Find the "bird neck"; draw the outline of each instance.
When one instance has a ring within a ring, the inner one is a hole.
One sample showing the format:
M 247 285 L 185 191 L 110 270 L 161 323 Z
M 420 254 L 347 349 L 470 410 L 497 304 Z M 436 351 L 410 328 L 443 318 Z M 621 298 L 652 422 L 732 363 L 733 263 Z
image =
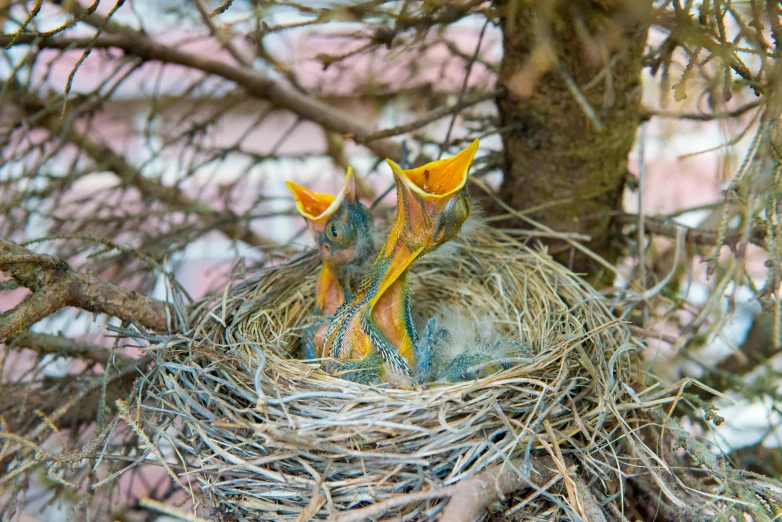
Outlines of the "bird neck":
M 410 240 L 410 231 L 405 219 L 404 213 L 400 212 L 375 263 L 375 267 L 383 267 L 375 273 L 375 281 L 368 287 L 376 289 L 373 296 L 368 296 L 367 305 L 373 323 L 408 362 L 412 366 L 414 362 L 414 325 L 410 324 L 410 297 L 408 279 L 409 266 L 420 256 L 423 249 Z
M 398 209 L 396 219 L 380 252 L 372 266 L 362 280 L 350 303 L 350 309 L 332 325 L 331 334 L 326 342 L 329 347 L 339 338 L 339 345 L 329 349 L 336 357 L 358 359 L 366 355 L 373 348 L 384 348 L 375 344 L 371 337 L 361 333 L 363 318 L 369 317 L 374 325 L 413 367 L 415 331 L 410 319 L 410 298 L 408 282 L 408 270 L 413 261 L 423 253 L 425 244 L 420 228 L 415 226 L 419 219 L 411 221 L 407 198 L 401 195 L 398 199 Z
M 345 300 L 345 290 L 342 284 L 324 262 L 321 267 L 321 271 L 316 284 L 316 313 L 326 316 L 334 315 L 337 309 Z

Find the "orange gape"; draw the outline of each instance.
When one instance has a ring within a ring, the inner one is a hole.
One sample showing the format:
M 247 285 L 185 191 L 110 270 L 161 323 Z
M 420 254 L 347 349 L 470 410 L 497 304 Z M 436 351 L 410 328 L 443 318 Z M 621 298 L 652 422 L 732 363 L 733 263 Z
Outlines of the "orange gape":
M 304 217 L 308 227 L 317 245 L 323 262 L 316 286 L 316 302 L 315 311 L 317 315 L 332 316 L 351 294 L 351 276 L 358 266 L 368 259 L 372 250 L 372 217 L 368 209 L 358 201 L 359 195 L 354 174 L 349 167 L 343 187 L 336 196 L 313 192 L 293 182 L 286 181 L 295 198 L 298 211 Z M 322 356 L 323 343 L 325 339 L 325 328 L 320 328 L 323 332 L 313 334 L 315 341 L 313 346 L 305 346 L 304 357 L 308 359 Z
M 355 295 L 339 309 L 327 332 L 325 353 L 334 358 L 353 361 L 353 364 L 338 364 L 343 368 L 354 370 L 357 375 L 353 380 L 363 381 L 388 380 L 389 372 L 409 376 L 414 365 L 418 343 L 413 323 L 408 281 L 408 268 L 415 259 L 454 238 L 471 211 L 470 201 L 465 188 L 469 168 L 478 146 L 476 139 L 469 147 L 454 157 L 432 162 L 416 169 L 404 170 L 389 160 L 397 186 L 397 215 L 384 246 L 368 273 L 361 281 Z

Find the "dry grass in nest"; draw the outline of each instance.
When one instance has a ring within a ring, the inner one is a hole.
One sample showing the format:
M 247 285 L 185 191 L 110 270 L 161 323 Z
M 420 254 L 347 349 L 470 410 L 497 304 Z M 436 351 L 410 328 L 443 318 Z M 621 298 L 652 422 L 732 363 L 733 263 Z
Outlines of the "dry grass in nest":
M 336 378 L 288 355 L 297 351 L 301 329 L 309 320 L 318 261 L 311 253 L 267 269 L 196 306 L 199 322 L 190 334 L 178 336 L 161 354 L 146 386 L 142 419 L 153 441 L 181 459 L 189 479 L 200 485 L 191 493 L 207 515 L 228 520 L 386 519 L 467 521 L 479 517 L 527 520 L 621 520 L 645 517 L 644 504 L 658 511 L 709 517 L 735 509 L 756 514 L 770 513 L 764 499 L 774 495 L 756 480 L 737 479 L 727 466 L 680 429 L 668 413 L 681 397 L 682 383 L 671 386 L 645 382 L 639 363 L 638 344 L 592 288 L 543 253 L 535 252 L 499 230 L 488 230 L 458 249 L 457 256 L 429 255 L 412 266 L 411 282 L 416 313 L 424 318 L 443 305 L 459 305 L 466 313 L 493 314 L 508 335 L 519 336 L 535 353 L 533 361 L 477 381 L 410 390 L 363 386 Z M 685 455 L 673 453 L 674 442 L 685 449 Z M 634 503 L 622 501 L 635 494 Z

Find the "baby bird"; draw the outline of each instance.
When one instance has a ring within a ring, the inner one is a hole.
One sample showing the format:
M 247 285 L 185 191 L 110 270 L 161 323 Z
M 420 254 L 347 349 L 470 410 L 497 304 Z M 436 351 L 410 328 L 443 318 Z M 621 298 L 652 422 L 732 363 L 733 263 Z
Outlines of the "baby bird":
M 334 315 L 340 305 L 352 297 L 352 280 L 359 267 L 370 258 L 373 248 L 374 223 L 370 211 L 358 201 L 360 196 L 353 170 L 349 167 L 342 188 L 336 196 L 313 192 L 291 181 L 285 181 L 295 198 L 297 209 L 304 218 L 321 256 L 322 264 L 316 288 L 315 314 L 327 317 Z M 322 356 L 322 351 L 327 324 L 324 320 L 304 332 L 303 355 L 306 360 Z
M 408 269 L 414 260 L 454 238 L 470 213 L 471 203 L 465 187 L 469 169 L 478 146 L 477 139 L 470 146 L 454 157 L 432 162 L 416 169 L 403 170 L 389 159 L 397 188 L 397 215 L 384 246 L 366 276 L 362 279 L 356 292 L 338 311 L 328 330 L 324 353 L 335 359 L 328 367 L 343 371 L 344 378 L 363 383 L 412 381 L 416 355 L 421 352 L 412 318 L 412 310 L 408 282 Z
M 485 377 L 511 367 L 513 359 L 527 359 L 532 357 L 532 351 L 520 342 L 503 336 L 497 333 L 494 327 L 495 321 L 493 317 L 487 316 L 477 320 L 466 316 L 455 309 L 442 312 L 441 316 L 429 318 L 425 330 L 429 341 L 428 348 L 431 352 L 431 367 L 418 369 L 419 379 L 443 383 L 456 383 Z

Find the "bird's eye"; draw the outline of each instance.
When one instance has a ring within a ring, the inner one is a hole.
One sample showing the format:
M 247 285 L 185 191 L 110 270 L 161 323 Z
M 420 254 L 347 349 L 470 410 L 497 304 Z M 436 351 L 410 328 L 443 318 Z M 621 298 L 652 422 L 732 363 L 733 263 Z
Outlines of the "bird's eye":
M 332 237 L 333 238 L 337 238 L 338 234 L 338 230 L 336 224 L 332 224 L 330 228 L 330 233 Z

